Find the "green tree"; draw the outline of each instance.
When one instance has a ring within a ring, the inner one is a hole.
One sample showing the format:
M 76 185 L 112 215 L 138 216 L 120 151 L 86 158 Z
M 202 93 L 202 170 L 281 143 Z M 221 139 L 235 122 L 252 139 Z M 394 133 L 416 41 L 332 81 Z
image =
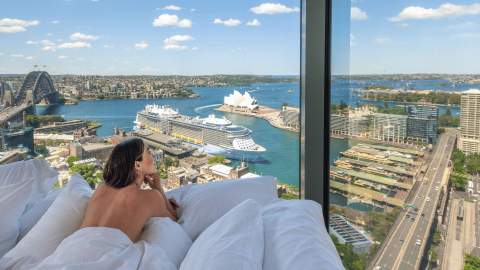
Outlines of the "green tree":
M 49 152 L 45 144 L 35 144 L 34 147 L 34 149 L 36 153 L 45 157 L 49 155 Z
M 87 182 L 94 189 L 96 185 L 102 181 L 102 172 L 99 170 L 97 170 L 96 165 L 92 164 L 76 164 L 78 165 L 74 165 L 70 168 L 70 172 L 74 174 L 79 173 Z
M 69 156 L 66 161 L 69 167 L 75 166 L 74 165 L 73 163 L 79 160 L 81 160 L 77 157 L 73 156 Z
M 464 270 L 480 270 L 480 258 L 472 255 L 466 254 L 464 259 L 465 261 Z
M 476 174 L 480 173 L 480 155 L 478 154 L 473 154 L 466 157 L 466 168 L 468 173 L 471 174 Z
M 215 156 L 208 159 L 208 164 L 212 164 L 223 163 L 225 161 L 225 157 L 223 156 Z

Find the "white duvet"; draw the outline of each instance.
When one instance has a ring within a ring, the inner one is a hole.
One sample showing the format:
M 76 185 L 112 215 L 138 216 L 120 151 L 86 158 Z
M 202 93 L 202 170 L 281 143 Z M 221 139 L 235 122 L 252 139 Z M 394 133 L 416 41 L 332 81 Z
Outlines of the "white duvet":
M 65 239 L 53 253 L 41 262 L 35 265 L 24 265 L 20 268 L 13 267 L 14 269 L 51 270 L 59 269 L 66 270 L 74 270 L 93 269 L 100 270 L 123 269 L 127 270 L 136 269 L 153 269 L 172 270 L 177 268 L 167 256 L 164 250 L 157 244 L 149 243 L 145 241 L 141 241 L 134 243 L 122 232 L 117 229 L 101 227 L 90 227 L 80 229 Z

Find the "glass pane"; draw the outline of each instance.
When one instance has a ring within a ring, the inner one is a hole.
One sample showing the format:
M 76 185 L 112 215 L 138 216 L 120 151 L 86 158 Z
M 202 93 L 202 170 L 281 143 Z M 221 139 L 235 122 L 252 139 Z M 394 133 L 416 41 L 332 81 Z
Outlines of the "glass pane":
M 60 171 L 63 184 L 73 172 L 79 172 L 94 186 L 101 181 L 102 168 L 113 146 L 130 135 L 146 139 L 151 148 L 165 189 L 172 189 L 188 183 L 198 183 L 270 175 L 278 178 L 280 195 L 285 198 L 298 198 L 299 174 L 299 131 L 300 1 L 287 1 L 272 6 L 254 1 L 202 1 L 182 1 L 178 3 L 119 1 L 63 1 L 17 1 L 3 4 L 0 20 L 0 75 L 3 114 L 27 104 L 35 103 L 23 121 L 21 112 L 4 123 L 2 147 L 5 151 L 28 148 L 23 152 L 30 158 L 42 156 Z M 30 93 L 38 81 L 42 93 Z M 34 138 L 30 128 L 35 128 Z
M 330 231 L 347 269 L 417 269 L 434 268 L 453 269 L 461 267 L 463 256 L 471 252 L 476 238 L 469 233 L 476 231 L 475 226 L 457 220 L 475 219 L 476 205 L 469 194 L 455 191 L 450 195 L 450 184 L 456 190 L 474 190 L 474 182 L 468 180 L 477 173 L 478 154 L 478 121 L 476 117 L 478 90 L 463 91 L 480 87 L 478 72 L 478 49 L 471 44 L 478 42 L 478 35 L 473 34 L 478 28 L 479 19 L 468 14 L 478 6 L 459 1 L 449 4 L 433 1 L 395 1 L 386 6 L 378 1 L 367 0 L 363 1 L 333 1 L 332 36 L 332 61 L 330 173 Z M 459 150 L 454 150 L 458 131 L 460 131 Z M 455 228 L 465 235 L 455 240 Z M 471 161 L 470 170 L 463 165 Z M 450 168 L 450 158 L 455 166 Z

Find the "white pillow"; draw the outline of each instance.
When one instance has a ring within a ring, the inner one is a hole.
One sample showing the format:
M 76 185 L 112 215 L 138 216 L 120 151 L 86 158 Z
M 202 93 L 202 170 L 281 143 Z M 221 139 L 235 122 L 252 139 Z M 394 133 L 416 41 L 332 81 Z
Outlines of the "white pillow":
M 180 225 L 169 218 L 155 217 L 148 220 L 141 235 L 140 240 L 143 240 L 150 244 L 156 245 L 162 248 L 168 256 L 168 257 L 176 266 L 178 268 L 183 260 L 189 249 L 192 244 L 192 241 Z
M 58 173 L 55 169 L 50 167 L 47 161 L 43 160 L 32 159 L 30 160 L 22 161 L 0 166 L 0 186 L 27 181 L 33 185 L 27 207 L 27 210 L 32 204 L 41 199 L 52 189 L 54 183 L 58 177 Z
M 47 193 L 45 197 L 31 205 L 31 207 L 24 212 L 19 219 L 20 227 L 19 236 L 18 234 L 17 242 L 21 240 L 33 227 L 44 214 L 52 204 L 61 192 L 61 189 L 54 189 Z
M 18 221 L 27 204 L 32 187 L 28 182 L 22 182 L 18 183 L 0 186 L 0 258 L 11 249 L 15 246 L 19 231 L 19 223 Z
M 8 268 L 14 265 L 19 268 L 14 269 L 28 269 L 27 265 L 37 263 L 53 253 L 62 240 L 78 229 L 81 224 L 87 204 L 92 192 L 91 188 L 83 178 L 78 174 L 71 177 L 65 188 L 38 222 L 22 240 L 9 252 L 4 257 L 0 262 L 0 269 L 3 267 Z
M 242 202 L 248 199 L 252 199 L 261 205 L 265 205 L 278 198 L 276 186 L 276 178 L 269 176 L 265 176 L 249 179 L 231 180 L 227 180 L 205 184 L 199 184 L 184 186 L 177 190 L 165 193 L 167 197 L 174 197 L 180 205 L 178 212 L 179 216 L 179 222 L 190 237 L 194 242 L 200 233 L 231 209 Z
M 214 269 L 237 270 L 261 270 L 262 266 L 264 249 L 264 243 L 263 224 L 261 214 L 260 205 L 252 200 L 247 200 L 232 209 L 214 223 L 203 232 L 193 244 L 181 265 L 180 270 L 209 270 Z
M 320 205 L 314 201 L 304 200 L 279 200 L 263 208 L 263 217 L 265 240 L 265 247 L 263 267 L 264 270 L 289 270 L 293 269 L 312 270 L 329 269 L 327 270 L 344 269 L 344 268 L 333 243 L 326 229 L 322 214 L 322 209 Z

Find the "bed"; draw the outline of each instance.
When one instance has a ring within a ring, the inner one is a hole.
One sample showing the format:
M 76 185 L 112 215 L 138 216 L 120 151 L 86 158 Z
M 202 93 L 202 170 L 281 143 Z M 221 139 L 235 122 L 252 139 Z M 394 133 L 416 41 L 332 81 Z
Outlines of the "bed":
M 296 269 L 344 269 L 338 254 L 326 230 L 321 207 L 318 203 L 307 200 L 284 200 L 277 198 L 276 179 L 270 176 L 188 185 L 166 192 L 167 197 L 176 199 L 180 206 L 178 212 L 179 220 L 177 224 L 168 218 L 151 218 L 145 226 L 140 241 L 134 243 L 121 231 L 111 228 L 79 228 L 88 201 L 93 191 L 80 175 L 72 175 L 67 185 L 61 189 L 52 188 L 59 174 L 43 160 L 28 160 L 0 166 L 0 265 L 0 269 L 24 270 L 29 269 L 222 269 L 234 270 L 241 269 L 291 270 Z

